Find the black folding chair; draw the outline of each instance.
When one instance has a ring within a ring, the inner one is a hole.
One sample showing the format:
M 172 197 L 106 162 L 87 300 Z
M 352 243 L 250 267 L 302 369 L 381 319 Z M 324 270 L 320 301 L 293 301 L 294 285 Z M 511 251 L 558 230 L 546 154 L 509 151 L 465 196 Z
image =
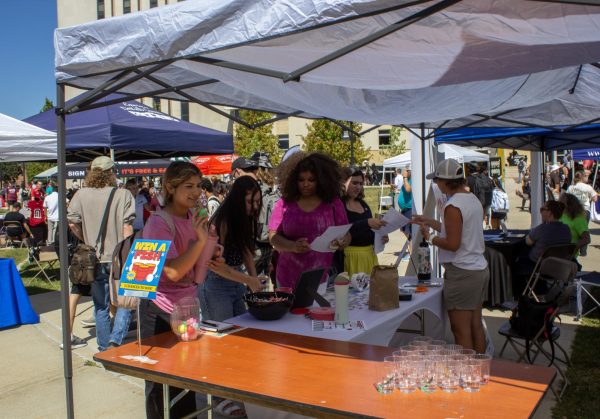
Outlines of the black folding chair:
M 570 244 L 547 246 L 538 258 L 532 273 L 530 276 L 524 289 L 522 295 L 526 295 L 528 294 L 537 300 L 534 289 L 540 278 L 540 271 L 543 261 L 549 258 L 554 258 L 569 261 L 573 260 L 576 250 L 576 244 L 568 243 Z M 549 271 L 547 275 L 552 275 Z
M 558 342 L 560 335 L 560 328 L 553 324 L 559 313 L 559 309 L 568 298 L 567 290 L 577 271 L 577 267 L 574 262 L 556 257 L 547 257 L 541 261 L 540 266 L 528 292 L 524 292 L 522 299 L 530 298 L 536 302 L 541 301 L 533 290 L 537 281 L 542 280 L 547 281 L 549 286 L 548 291 L 544 296 L 539 296 L 553 309 L 548 311 L 543 325 L 531 335 L 526 335 L 521 331 L 515 329 L 510 321 L 503 324 L 497 332 L 506 338 L 498 357 L 503 357 L 506 348 L 509 343 L 517 355 L 517 363 L 527 359 L 532 364 L 541 353 L 557 370 L 558 374 L 562 377 L 564 384 L 558 393 L 552 388 L 554 395 L 559 399 L 563 394 L 568 382 L 564 369 L 560 364 L 570 366 L 570 360 L 566 351 Z M 555 354 L 555 347 L 562 353 L 561 358 Z

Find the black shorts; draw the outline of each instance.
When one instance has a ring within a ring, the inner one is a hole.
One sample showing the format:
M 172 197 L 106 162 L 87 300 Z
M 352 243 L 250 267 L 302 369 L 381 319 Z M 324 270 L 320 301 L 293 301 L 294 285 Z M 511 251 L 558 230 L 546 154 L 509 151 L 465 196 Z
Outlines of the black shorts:
M 12 206 L 18 201 L 12 200 L 7 200 L 7 204 L 10 206 Z
M 73 284 L 71 284 L 71 288 L 70 293 L 73 294 L 83 296 L 91 296 L 91 285 Z
M 505 212 L 498 212 L 492 211 L 492 213 L 491 218 L 494 219 L 502 220 L 506 219 L 507 215 L 507 213 Z

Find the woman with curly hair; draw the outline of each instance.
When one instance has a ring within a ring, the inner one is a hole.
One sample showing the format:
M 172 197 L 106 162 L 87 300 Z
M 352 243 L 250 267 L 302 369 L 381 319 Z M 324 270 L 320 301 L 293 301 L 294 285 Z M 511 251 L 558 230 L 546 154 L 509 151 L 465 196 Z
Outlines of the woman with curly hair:
M 310 243 L 330 226 L 349 224 L 345 209 L 340 197 L 342 175 L 338 163 L 329 156 L 319 153 L 311 153 L 297 152 L 280 165 L 278 175 L 282 198 L 275 204 L 269 224 L 269 234 L 271 243 L 279 253 L 276 272 L 278 286 L 295 288 L 302 272 L 323 267 L 326 271 L 321 282 L 327 279 L 327 271 L 333 262 L 333 253 L 322 253 L 311 250 Z M 332 248 L 345 248 L 350 242 L 350 235 L 348 235 L 332 244 Z
M 587 216 L 584 207 L 575 195 L 568 193 L 563 193 L 558 200 L 565 205 L 565 209 L 560 219 L 560 221 L 569 227 L 571 234 L 571 243 L 576 244 L 576 256 L 579 255 L 580 249 L 590 243 L 591 241 L 588 225 Z

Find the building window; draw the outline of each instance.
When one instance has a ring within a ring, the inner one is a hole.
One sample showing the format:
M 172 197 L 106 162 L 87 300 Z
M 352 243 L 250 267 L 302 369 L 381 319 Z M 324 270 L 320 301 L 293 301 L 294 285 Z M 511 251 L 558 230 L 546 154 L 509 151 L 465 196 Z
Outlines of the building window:
M 105 4 L 104 0 L 98 0 L 97 3 L 97 19 L 101 19 L 105 18 Z
M 282 149 L 286 150 L 289 149 L 289 136 L 287 135 L 279 135 L 278 140 L 279 138 L 279 148 Z
M 181 102 L 181 119 L 189 122 L 189 102 Z
M 160 98 L 155 98 L 157 97 L 153 98 L 153 103 L 152 107 L 156 110 L 160 112 L 161 110 L 161 102 Z
M 383 147 L 384 148 L 390 145 L 390 130 L 388 129 L 386 130 L 380 130 L 378 131 L 379 137 L 379 147 Z
M 158 6 L 158 0 L 150 0 L 150 8 L 154 8 Z
M 126 14 L 131 13 L 131 0 L 123 0 L 123 14 Z

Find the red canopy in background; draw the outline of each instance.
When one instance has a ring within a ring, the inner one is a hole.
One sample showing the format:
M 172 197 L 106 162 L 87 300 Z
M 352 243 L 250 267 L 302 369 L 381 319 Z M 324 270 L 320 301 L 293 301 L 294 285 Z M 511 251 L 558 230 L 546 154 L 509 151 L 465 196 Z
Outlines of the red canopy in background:
M 199 156 L 192 158 L 192 162 L 200 169 L 203 175 L 213 175 L 230 174 L 232 162 L 237 156 L 233 155 L 206 155 L 204 156 Z

